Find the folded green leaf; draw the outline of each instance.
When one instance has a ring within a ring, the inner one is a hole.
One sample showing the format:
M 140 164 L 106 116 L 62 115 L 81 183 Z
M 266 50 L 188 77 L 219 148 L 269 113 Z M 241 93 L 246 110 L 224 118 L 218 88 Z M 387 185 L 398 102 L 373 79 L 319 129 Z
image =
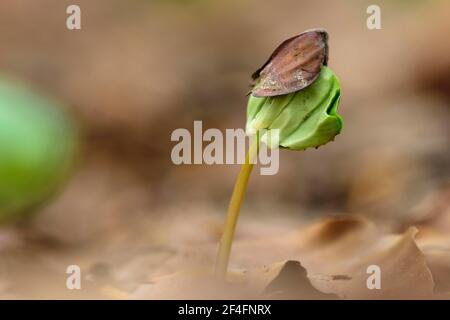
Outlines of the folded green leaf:
M 260 138 L 264 143 L 268 142 L 270 129 L 279 129 L 278 146 L 293 150 L 303 150 L 310 147 L 317 147 L 333 140 L 336 135 L 340 133 L 343 126 L 342 118 L 336 113 L 340 98 L 340 87 L 338 79 L 328 67 L 322 66 L 320 75 L 316 81 L 305 89 L 285 95 L 270 97 L 260 97 L 250 96 L 247 108 L 247 119 L 246 130 L 249 135 L 253 134 L 262 129 L 269 130 Z M 269 145 L 274 146 L 272 141 Z

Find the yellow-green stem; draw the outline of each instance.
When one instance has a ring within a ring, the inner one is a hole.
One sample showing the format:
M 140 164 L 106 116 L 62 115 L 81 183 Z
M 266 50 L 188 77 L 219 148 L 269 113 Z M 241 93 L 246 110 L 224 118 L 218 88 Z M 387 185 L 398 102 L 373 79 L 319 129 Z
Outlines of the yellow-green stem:
M 215 269 L 216 278 L 225 279 L 226 277 L 231 249 L 241 205 L 243 201 L 250 175 L 254 165 L 254 160 L 258 152 L 259 146 L 259 139 L 255 139 L 248 152 L 246 155 L 245 162 L 242 166 L 236 181 L 229 205 L 224 229 L 220 243 Z

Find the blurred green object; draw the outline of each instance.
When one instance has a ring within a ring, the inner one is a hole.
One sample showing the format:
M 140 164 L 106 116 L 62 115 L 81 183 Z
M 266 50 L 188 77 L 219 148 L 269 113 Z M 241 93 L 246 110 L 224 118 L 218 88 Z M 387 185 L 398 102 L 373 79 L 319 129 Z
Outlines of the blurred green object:
M 343 119 L 336 113 L 340 98 L 340 87 L 338 79 L 328 67 L 322 66 L 319 77 L 309 86 L 299 91 L 289 94 L 271 97 L 257 97 L 250 95 L 247 110 L 247 118 L 246 133 L 251 135 L 262 129 L 279 129 L 279 141 L 270 141 L 270 134 L 264 134 L 260 139 L 271 147 L 279 147 L 294 150 L 303 150 L 310 147 L 317 147 L 333 140 L 335 136 L 341 132 L 343 125 Z
M 61 186 L 73 165 L 77 147 L 77 135 L 74 125 L 59 105 L 41 96 L 14 82 L 0 79 L 0 223 L 12 222 L 28 216 L 37 207 L 45 202 Z

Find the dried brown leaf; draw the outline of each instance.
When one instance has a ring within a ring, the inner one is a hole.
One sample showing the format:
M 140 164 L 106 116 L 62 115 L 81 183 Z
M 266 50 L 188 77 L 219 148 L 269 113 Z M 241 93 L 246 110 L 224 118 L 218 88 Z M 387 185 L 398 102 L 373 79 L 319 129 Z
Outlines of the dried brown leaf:
M 250 266 L 252 258 L 259 261 L 276 259 L 283 255 L 285 259 L 299 260 L 306 269 L 314 287 L 325 293 L 333 293 L 342 298 L 359 299 L 391 299 L 406 298 L 411 299 L 432 297 L 434 284 L 432 276 L 423 253 L 417 245 L 414 237 L 417 232 L 416 228 L 410 228 L 405 233 L 395 235 L 382 233 L 374 224 L 364 219 L 351 217 L 330 218 L 315 224 L 304 230 L 293 233 L 280 239 L 263 242 L 256 242 L 238 245 L 235 259 Z M 381 272 L 381 289 L 368 289 L 367 280 L 371 274 L 367 274 L 367 268 L 372 265 L 380 266 Z

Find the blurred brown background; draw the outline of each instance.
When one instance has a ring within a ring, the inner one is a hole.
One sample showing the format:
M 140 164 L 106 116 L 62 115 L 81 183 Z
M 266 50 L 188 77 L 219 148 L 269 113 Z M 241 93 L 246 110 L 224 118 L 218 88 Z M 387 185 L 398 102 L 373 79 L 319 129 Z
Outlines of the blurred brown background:
M 242 213 L 243 223 L 237 238 L 278 232 L 277 226 L 316 218 L 323 215 L 358 214 L 368 216 L 390 230 L 402 230 L 410 224 L 433 223 L 446 231 L 450 226 L 450 68 L 450 1 L 363 1 L 359 0 L 317 1 L 284 0 L 280 1 L 235 0 L 223 1 L 191 0 L 118 1 L 2 0 L 0 4 L 0 73 L 14 76 L 46 94 L 65 102 L 83 132 L 83 151 L 77 168 L 66 188 L 21 234 L 15 229 L 4 229 L 0 246 L 3 263 L 2 280 L 6 291 L 33 297 L 47 296 L 42 289 L 31 289 L 27 280 L 33 273 L 54 270 L 63 278 L 66 264 L 81 264 L 93 273 L 109 274 L 110 262 L 127 267 L 119 279 L 139 281 L 140 274 L 160 268 L 165 252 L 200 242 L 217 241 L 238 166 L 172 165 L 170 133 L 177 128 L 193 129 L 193 120 L 202 120 L 205 128 L 244 128 L 249 75 L 259 67 L 282 40 L 310 28 L 325 27 L 330 35 L 330 67 L 341 80 L 342 96 L 339 112 L 344 118 L 344 131 L 334 142 L 318 149 L 304 152 L 281 152 L 280 172 L 273 176 L 261 176 L 254 172 Z M 66 30 L 66 6 L 78 3 L 82 13 L 82 30 Z M 381 8 L 382 30 L 368 30 L 366 7 L 377 3 Z M 162 257 L 150 262 L 141 257 L 149 250 L 160 250 Z M 49 279 L 33 280 L 52 290 L 60 290 L 60 284 L 51 285 Z M 22 284 L 13 281 L 14 277 L 22 279 Z

